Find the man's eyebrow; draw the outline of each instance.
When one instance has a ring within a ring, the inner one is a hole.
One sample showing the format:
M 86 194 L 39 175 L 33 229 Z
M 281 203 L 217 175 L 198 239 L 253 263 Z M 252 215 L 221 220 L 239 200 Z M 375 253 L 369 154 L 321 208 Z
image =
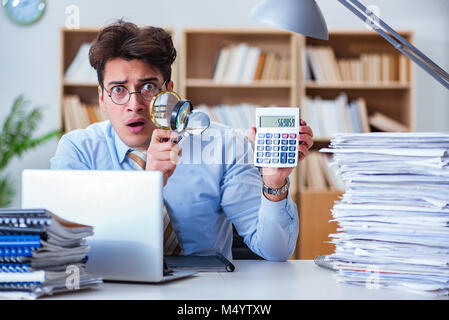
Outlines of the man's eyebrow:
M 121 80 L 123 81 L 112 81 L 108 83 L 108 86 L 115 84 L 122 85 L 120 84 L 125 84 L 129 81 L 125 80 Z
M 147 77 L 149 78 L 144 78 L 138 79 L 139 82 L 143 82 L 154 81 L 158 81 L 160 80 L 156 77 Z

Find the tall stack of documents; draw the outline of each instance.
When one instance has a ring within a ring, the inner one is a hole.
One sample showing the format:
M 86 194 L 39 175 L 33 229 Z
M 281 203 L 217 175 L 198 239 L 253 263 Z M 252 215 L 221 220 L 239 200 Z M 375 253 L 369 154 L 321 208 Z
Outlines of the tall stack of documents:
M 329 148 L 320 150 L 322 152 L 332 153 L 337 172 L 346 183 L 346 190 L 341 200 L 337 201 L 332 209 L 333 219 L 339 223 L 338 233 L 330 235 L 336 247 L 335 253 L 329 256 L 338 272 L 337 281 L 374 288 L 386 288 L 438 295 L 449 295 L 449 133 L 368 133 L 366 134 L 343 134 L 335 136 L 332 140 Z
M 89 248 L 85 243 L 85 237 L 93 235 L 93 227 L 69 222 L 44 209 L 0 209 L 0 295 L 12 298 L 25 298 L 34 299 L 43 295 L 76 290 L 87 288 L 101 283 L 102 279 L 92 278 L 84 271 Z

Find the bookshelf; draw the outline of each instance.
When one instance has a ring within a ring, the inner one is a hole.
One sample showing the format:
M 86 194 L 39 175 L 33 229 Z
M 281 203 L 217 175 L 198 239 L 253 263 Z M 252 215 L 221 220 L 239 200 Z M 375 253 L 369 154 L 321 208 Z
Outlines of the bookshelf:
M 60 34 L 60 127 L 64 133 L 77 128 L 82 128 L 93 122 L 105 120 L 107 116 L 101 112 L 98 107 L 98 84 L 95 70 L 90 65 L 88 59 L 88 53 L 79 51 L 83 44 L 90 43 L 94 41 L 100 29 L 99 27 L 85 27 L 78 29 L 61 28 Z M 76 70 L 68 80 L 66 75 L 71 67 L 75 67 L 77 58 L 79 61 Z M 172 68 L 172 78 L 176 83 L 177 79 L 177 65 L 176 61 Z M 170 28 L 164 28 L 168 32 L 173 36 L 173 30 Z M 65 99 L 70 96 L 69 102 Z
M 343 92 L 347 97 L 348 101 L 363 99 L 366 109 L 366 116 L 370 131 L 380 131 L 400 129 L 406 131 L 415 131 L 415 77 L 412 62 L 402 55 L 374 31 L 363 30 L 359 31 L 336 30 L 329 32 L 329 41 L 324 41 L 301 36 L 299 40 L 300 70 L 300 104 L 302 105 L 307 101 L 306 97 L 310 99 L 335 100 Z M 318 188 L 311 188 L 301 185 L 299 198 L 300 224 L 300 234 L 297 246 L 296 258 L 303 259 L 312 259 L 318 254 L 331 254 L 335 249 L 332 244 L 327 243 L 330 239 L 328 235 L 336 232 L 337 225 L 328 221 L 332 219 L 330 210 L 335 202 L 344 190 L 330 186 Z M 317 55 L 320 66 L 325 66 L 328 70 L 313 70 L 312 62 L 308 55 L 308 48 L 327 48 Z M 314 139 L 313 152 L 329 145 L 331 137 L 319 136 Z M 413 39 L 413 32 L 401 30 L 400 34 L 412 43 Z M 327 71 L 333 68 L 340 70 L 340 75 L 336 77 Z M 347 67 L 349 61 L 353 61 L 352 69 Z M 387 117 L 378 119 L 379 114 Z M 300 172 L 300 185 L 303 178 Z M 327 61 L 324 53 L 327 49 Z
M 205 104 L 212 106 L 222 104 L 236 104 L 244 102 L 262 105 L 298 106 L 299 97 L 297 89 L 298 83 L 298 36 L 288 32 L 262 29 L 228 29 L 190 28 L 183 30 L 180 60 L 180 94 L 193 101 L 195 105 Z M 266 79 L 253 80 L 248 83 L 219 81 L 214 81 L 213 75 L 220 49 L 228 46 L 246 44 L 252 47 L 259 48 L 262 52 L 279 54 L 289 59 L 289 79 L 270 80 Z

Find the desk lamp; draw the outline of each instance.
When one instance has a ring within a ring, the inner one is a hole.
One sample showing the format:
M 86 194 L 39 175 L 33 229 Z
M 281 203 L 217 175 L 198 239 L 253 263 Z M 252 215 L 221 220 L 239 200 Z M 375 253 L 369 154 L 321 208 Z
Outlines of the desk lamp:
M 307 36 L 324 40 L 328 40 L 328 29 L 324 18 L 315 0 L 263 0 L 253 8 L 249 15 L 250 17 L 270 25 Z M 337 0 L 344 6 L 364 22 L 368 24 L 386 40 L 398 50 L 412 60 L 449 90 L 449 74 L 436 64 L 419 50 L 373 13 L 357 0 Z

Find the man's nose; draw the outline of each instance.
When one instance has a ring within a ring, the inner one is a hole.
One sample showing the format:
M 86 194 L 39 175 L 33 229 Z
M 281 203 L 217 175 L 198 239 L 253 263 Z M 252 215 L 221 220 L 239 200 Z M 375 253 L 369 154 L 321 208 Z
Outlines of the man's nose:
M 127 109 L 130 111 L 138 112 L 139 111 L 144 111 L 142 110 L 146 107 L 145 106 L 142 96 L 141 96 L 140 92 L 133 92 L 131 93 L 130 94 L 130 99 L 128 103 Z

